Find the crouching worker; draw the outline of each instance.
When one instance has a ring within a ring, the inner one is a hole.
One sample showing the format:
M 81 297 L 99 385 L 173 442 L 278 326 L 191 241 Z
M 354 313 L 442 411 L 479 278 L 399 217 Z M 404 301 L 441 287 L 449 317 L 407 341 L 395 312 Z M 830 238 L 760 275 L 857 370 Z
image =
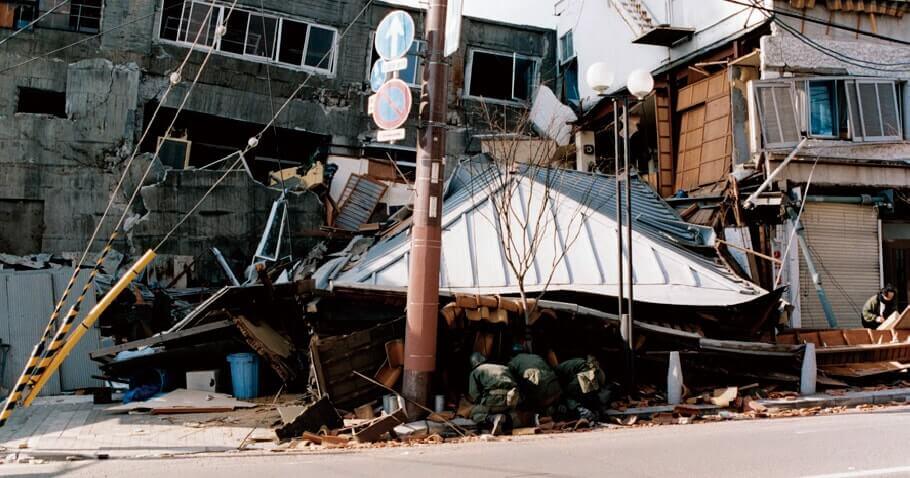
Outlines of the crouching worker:
M 864 328 L 875 329 L 892 316 L 896 311 L 895 297 L 896 293 L 895 288 L 889 284 L 878 293 L 867 301 L 864 305 L 861 318 Z
M 511 359 L 508 366 L 514 377 L 518 379 L 520 386 L 525 408 L 549 415 L 554 413 L 547 409 L 556 404 L 562 395 L 562 389 L 557 376 L 543 358 L 536 354 L 520 353 Z
M 470 364 L 472 368 L 469 378 L 469 384 L 468 397 L 474 405 L 471 411 L 471 418 L 479 425 L 485 425 L 489 427 L 494 435 L 501 432 L 509 425 L 510 415 L 519 402 L 519 392 L 517 383 L 507 367 L 503 365 L 488 363 L 483 355 L 475 352 L 470 356 Z
M 610 393 L 606 385 L 606 378 L 597 361 L 593 356 L 589 356 L 585 359 L 579 358 L 567 360 L 559 364 L 556 368 L 556 372 L 563 384 L 564 395 L 566 408 L 571 412 L 576 413 L 578 417 L 591 421 L 597 420 L 597 416 L 593 410 L 598 410 L 608 403 L 610 398 Z

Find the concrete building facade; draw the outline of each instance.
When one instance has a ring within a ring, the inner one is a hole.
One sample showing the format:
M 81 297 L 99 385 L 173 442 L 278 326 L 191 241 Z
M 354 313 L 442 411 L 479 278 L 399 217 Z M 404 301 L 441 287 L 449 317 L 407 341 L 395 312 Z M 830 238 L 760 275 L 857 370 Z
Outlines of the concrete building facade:
M 7 226 L 0 234 L 0 250 L 17 254 L 81 251 L 105 210 L 106 204 L 135 148 L 139 151 L 93 247 L 98 250 L 138 187 L 137 199 L 125 214 L 126 235 L 117 241 L 117 250 L 135 254 L 156 244 L 223 175 L 225 179 L 161 250 L 165 254 L 193 256 L 211 265 L 208 247 L 217 246 L 232 259 L 249 262 L 280 187 L 269 187 L 269 173 L 282 168 L 305 167 L 334 155 L 396 161 L 406 176 L 413 163 L 422 54 L 423 11 L 410 9 L 417 24 L 418 40 L 408 56 L 411 66 L 400 74 L 412 87 L 415 100 L 405 140 L 393 145 L 376 141 L 376 129 L 367 113 L 374 30 L 382 18 L 397 6 L 378 1 L 295 1 L 87 0 L 60 3 L 44 1 L 0 3 L 0 27 L 13 36 L 0 45 L 0 218 Z M 451 59 L 449 159 L 480 150 L 472 136 L 487 129 L 484 121 L 491 115 L 509 116 L 528 108 L 538 86 L 554 80 L 555 34 L 552 30 L 465 17 L 461 45 Z M 288 192 L 291 236 L 298 254 L 324 234 L 325 210 L 316 193 Z M 224 176 L 230 161 L 218 161 L 244 148 L 255 135 L 259 145 L 244 155 L 244 165 Z

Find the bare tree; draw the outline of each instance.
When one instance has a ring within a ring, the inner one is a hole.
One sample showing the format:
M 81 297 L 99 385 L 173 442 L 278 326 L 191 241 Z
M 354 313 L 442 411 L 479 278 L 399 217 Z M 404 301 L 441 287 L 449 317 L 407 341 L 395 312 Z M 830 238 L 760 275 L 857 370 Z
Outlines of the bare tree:
M 529 112 L 524 112 L 511 118 L 504 114 L 495 116 L 485 105 L 483 109 L 489 134 L 485 135 L 485 149 L 495 163 L 486 171 L 485 192 L 481 200 L 492 203 L 493 214 L 480 210 L 481 215 L 499 232 L 498 237 L 505 261 L 514 276 L 523 308 L 527 347 L 531 347 L 530 325 L 537 311 L 537 303 L 547 291 L 557 271 L 578 238 L 592 209 L 592 192 L 594 181 L 587 182 L 588 186 L 579 191 L 577 186 L 584 185 L 575 175 L 588 174 L 562 169 L 566 164 L 566 154 L 552 141 L 531 135 Z M 573 196 L 565 193 L 570 187 L 576 188 Z M 550 259 L 544 264 L 539 264 L 542 257 Z

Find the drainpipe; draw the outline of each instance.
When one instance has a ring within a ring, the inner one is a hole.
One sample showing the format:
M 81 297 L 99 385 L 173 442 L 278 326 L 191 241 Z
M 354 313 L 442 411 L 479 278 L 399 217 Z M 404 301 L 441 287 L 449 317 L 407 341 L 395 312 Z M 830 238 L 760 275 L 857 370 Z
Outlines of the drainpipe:
M 805 234 L 805 229 L 792 210 L 788 208 L 789 215 L 794 222 L 794 227 L 796 227 L 796 231 L 798 243 L 815 288 L 829 327 L 834 328 L 838 327 L 836 318 L 824 288 L 819 274 L 811 254 Z
M 785 159 L 774 171 L 769 174 L 763 183 L 759 186 L 757 190 L 750 195 L 743 203 L 743 207 L 746 209 L 752 209 L 754 206 L 754 202 L 762 192 L 768 188 L 772 184 L 774 180 L 795 157 L 801 150 L 809 138 L 803 138 L 797 145 L 788 155 Z

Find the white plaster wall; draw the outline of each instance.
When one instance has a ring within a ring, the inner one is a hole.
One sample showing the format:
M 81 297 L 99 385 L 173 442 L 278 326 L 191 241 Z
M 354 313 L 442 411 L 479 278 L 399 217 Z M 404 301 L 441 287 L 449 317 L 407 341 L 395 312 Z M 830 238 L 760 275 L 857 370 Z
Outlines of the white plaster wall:
M 641 0 L 651 12 L 655 23 L 670 23 L 674 26 L 696 28 L 696 32 L 691 39 L 671 48 L 630 43 L 640 34 L 627 24 L 616 9 L 621 7 L 617 0 L 561 0 L 557 5 L 557 32 L 560 37 L 572 29 L 579 67 L 579 87 L 585 108 L 593 104 L 596 96 L 586 83 L 585 74 L 591 64 L 602 61 L 612 65 L 616 75 L 614 89 L 624 86 L 629 73 L 640 68 L 652 71 L 694 52 L 726 40 L 743 29 L 753 27 L 761 23 L 765 18 L 745 7 L 720 0 Z

